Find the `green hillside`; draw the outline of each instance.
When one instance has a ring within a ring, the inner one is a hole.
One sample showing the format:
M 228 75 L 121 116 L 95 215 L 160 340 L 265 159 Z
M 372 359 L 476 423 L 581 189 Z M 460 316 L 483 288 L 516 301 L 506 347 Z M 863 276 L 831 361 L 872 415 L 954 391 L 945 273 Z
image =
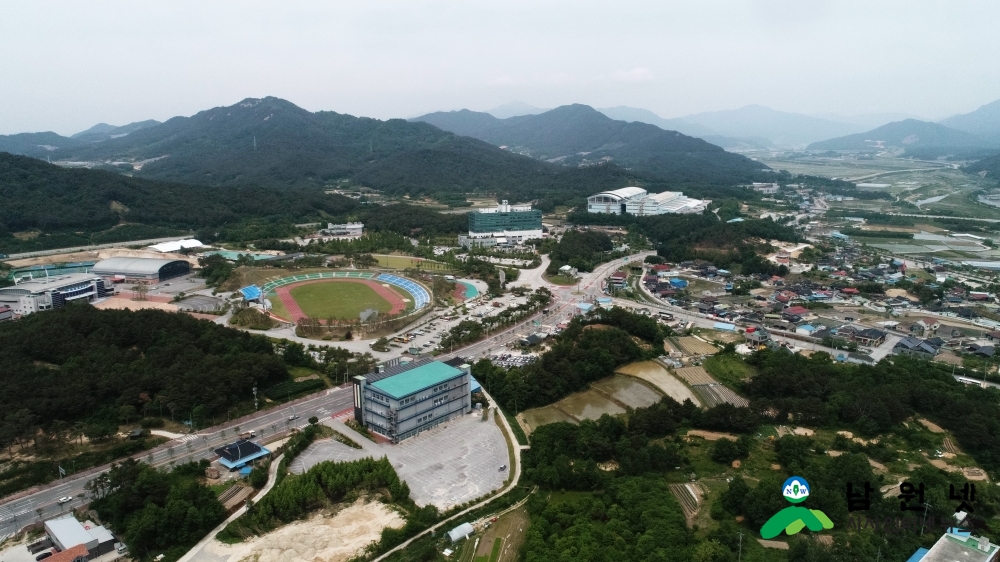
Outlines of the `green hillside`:
M 0 247 L 0 253 L 11 253 L 90 243 L 153 237 L 168 234 L 163 229 L 185 230 L 219 226 L 250 218 L 280 217 L 295 220 L 342 214 L 356 207 L 354 200 L 313 189 L 300 188 L 282 189 L 241 186 L 228 186 L 212 189 L 199 186 L 131 178 L 107 171 L 62 168 L 33 158 L 0 153 Z
M 1000 153 L 998 153 L 974 162 L 963 168 L 965 172 L 977 174 L 982 173 L 987 177 L 995 180 L 1000 179 Z

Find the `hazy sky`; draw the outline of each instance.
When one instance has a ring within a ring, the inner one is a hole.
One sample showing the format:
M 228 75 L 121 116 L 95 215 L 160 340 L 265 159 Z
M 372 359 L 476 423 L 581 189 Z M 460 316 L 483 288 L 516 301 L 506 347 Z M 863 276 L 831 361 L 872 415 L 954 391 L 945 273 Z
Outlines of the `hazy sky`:
M 593 2 L 580 0 L 561 2 L 502 0 L 315 2 L 222 2 L 218 1 L 100 2 L 30 0 L 0 5 L 0 134 L 49 130 L 70 135 L 101 121 L 117 125 L 150 118 L 161 120 L 253 97 L 280 96 L 310 110 L 328 110 L 380 118 L 416 116 L 430 111 L 466 108 L 484 110 L 516 99 L 545 108 L 578 101 L 598 107 L 625 105 L 647 108 L 667 118 L 758 103 L 786 111 L 848 114 L 902 112 L 934 119 L 968 111 L 1000 98 L 1000 32 L 1000 1 L 848 1 L 798 0 Z

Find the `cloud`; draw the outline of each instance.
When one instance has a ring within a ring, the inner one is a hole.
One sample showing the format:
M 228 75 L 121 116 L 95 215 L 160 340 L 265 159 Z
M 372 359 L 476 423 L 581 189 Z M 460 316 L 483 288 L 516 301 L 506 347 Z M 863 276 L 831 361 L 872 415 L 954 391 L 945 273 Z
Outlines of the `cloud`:
M 629 70 L 614 72 L 611 76 L 613 81 L 625 83 L 644 83 L 654 81 L 654 75 L 648 68 L 642 67 L 636 67 Z

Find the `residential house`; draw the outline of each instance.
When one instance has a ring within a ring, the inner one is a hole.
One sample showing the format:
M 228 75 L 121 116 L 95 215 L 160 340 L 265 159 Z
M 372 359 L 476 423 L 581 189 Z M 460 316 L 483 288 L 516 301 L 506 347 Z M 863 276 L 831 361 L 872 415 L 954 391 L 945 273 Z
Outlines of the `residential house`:
M 884 343 L 887 335 L 884 331 L 873 328 L 868 328 L 857 332 L 856 332 L 853 337 L 859 344 L 871 347 L 875 347 Z
M 937 355 L 939 349 L 925 341 L 920 340 L 912 337 L 908 337 L 899 341 L 893 348 L 892 353 L 900 355 L 907 355 L 930 359 Z

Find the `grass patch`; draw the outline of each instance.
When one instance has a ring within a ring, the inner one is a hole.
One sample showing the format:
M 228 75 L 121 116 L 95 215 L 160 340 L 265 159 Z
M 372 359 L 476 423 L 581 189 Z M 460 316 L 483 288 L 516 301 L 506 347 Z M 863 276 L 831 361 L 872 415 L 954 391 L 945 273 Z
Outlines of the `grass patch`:
M 326 426 L 322 427 L 329 429 L 332 433 L 332 438 L 339 442 L 355 449 L 362 449 L 361 445 L 356 442 L 346 435 Z
M 362 311 L 371 308 L 378 310 L 380 314 L 389 312 L 392 306 L 386 299 L 380 296 L 370 287 L 366 283 L 330 281 L 332 282 L 312 283 L 298 286 L 291 288 L 290 294 L 305 314 L 311 318 L 322 319 L 330 318 L 343 319 L 357 319 Z
M 522 428 L 514 417 L 505 413 L 503 413 L 509 424 L 519 445 L 529 445 L 528 439 Z
M 570 276 L 558 275 L 551 275 L 547 274 L 543 274 L 543 278 L 547 281 L 556 285 L 569 286 L 575 285 L 578 283 L 578 279 Z
M 374 436 L 370 433 L 368 429 L 354 419 L 347 419 L 344 423 L 353 430 L 359 433 L 365 437 L 373 442 L 378 443 Z
M 492 548 L 491 553 L 488 555 L 479 556 L 475 557 L 474 562 L 498 562 L 500 555 L 500 551 L 502 544 L 502 539 L 498 536 L 494 541 Z
M 452 271 L 453 269 L 450 265 L 440 262 L 425 260 L 409 256 L 381 255 L 376 256 L 380 267 L 403 270 L 412 268 L 417 269 L 433 271 Z
M 708 373 L 721 382 L 732 388 L 737 388 L 741 385 L 743 380 L 751 378 L 757 373 L 754 368 L 743 361 L 740 357 L 730 354 L 716 354 L 706 359 L 702 365 Z

